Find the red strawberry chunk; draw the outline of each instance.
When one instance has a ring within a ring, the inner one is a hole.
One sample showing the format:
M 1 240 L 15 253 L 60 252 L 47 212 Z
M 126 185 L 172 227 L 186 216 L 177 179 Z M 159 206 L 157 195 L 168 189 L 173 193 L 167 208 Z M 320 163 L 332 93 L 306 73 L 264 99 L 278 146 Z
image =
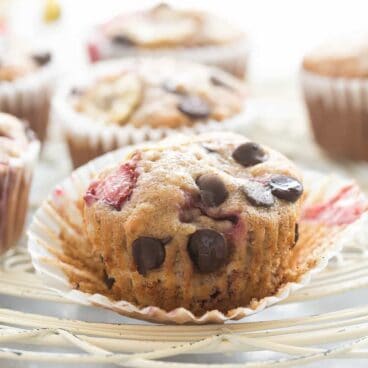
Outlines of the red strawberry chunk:
M 85 202 L 89 206 L 100 200 L 111 206 L 118 211 L 120 211 L 124 203 L 130 196 L 136 184 L 138 176 L 136 169 L 136 161 L 132 161 L 122 165 L 108 176 L 102 180 L 91 183 L 84 197 Z
M 302 217 L 303 220 L 317 221 L 329 225 L 343 225 L 352 223 L 360 217 L 363 212 L 367 210 L 367 200 L 358 187 L 354 184 L 349 184 L 349 185 L 342 187 L 335 195 L 325 202 L 317 205 L 310 206 L 304 209 Z

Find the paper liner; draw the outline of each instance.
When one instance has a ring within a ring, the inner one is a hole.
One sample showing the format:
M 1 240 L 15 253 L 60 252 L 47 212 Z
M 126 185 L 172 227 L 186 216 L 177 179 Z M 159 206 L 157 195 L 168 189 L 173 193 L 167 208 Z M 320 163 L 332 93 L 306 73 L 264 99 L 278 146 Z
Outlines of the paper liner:
M 96 123 L 93 119 L 74 110 L 70 102 L 70 93 L 72 89 L 87 85 L 96 78 L 116 72 L 124 68 L 124 61 L 109 61 L 94 66 L 86 71 L 78 73 L 62 84 L 53 99 L 52 108 L 52 119 L 61 126 L 62 126 L 74 167 L 78 167 L 95 158 L 103 154 L 125 146 L 150 141 L 156 141 L 173 134 L 182 133 L 193 134 L 212 131 L 229 130 L 236 131 L 249 124 L 255 119 L 255 112 L 252 108 L 251 104 L 247 103 L 244 112 L 221 122 L 217 121 L 199 122 L 189 127 L 167 128 L 153 128 L 149 125 L 137 128 L 128 124 L 124 126 L 100 124 Z
M 224 44 L 192 47 L 169 47 L 153 49 L 149 49 L 129 47 L 114 44 L 100 32 L 97 29 L 90 38 L 87 44 L 87 50 L 91 62 L 116 58 L 135 57 L 165 57 L 183 59 L 206 64 L 218 67 L 242 79 L 246 78 L 248 55 L 249 57 L 249 48 L 248 43 L 245 37 L 235 41 Z
M 52 84 L 55 74 L 53 66 L 45 66 L 39 70 L 24 77 L 16 79 L 15 81 L 9 82 L 3 81 L 0 85 L 0 111 L 14 115 L 22 119 L 27 120 L 30 126 L 40 140 L 43 141 L 46 135 L 49 117 L 51 90 Z
M 28 203 L 29 191 L 31 186 L 33 169 L 38 157 L 40 146 L 39 142 L 35 140 L 29 144 L 26 152 L 19 158 L 11 158 L 8 163 L 0 163 L 0 255 L 15 244 L 22 234 L 28 208 Z
M 301 76 L 301 83 L 311 124 L 317 143 L 333 156 L 357 160 L 368 160 L 368 147 L 367 143 L 368 129 L 368 80 L 364 78 L 344 78 L 321 76 L 310 72 L 302 71 Z
M 306 211 L 306 218 L 300 222 L 300 238 L 295 248 L 299 249 L 293 265 L 303 271 L 297 282 L 288 282 L 280 286 L 276 294 L 268 296 L 260 300 L 253 300 L 249 305 L 231 310 L 225 314 L 213 309 L 201 316 L 195 316 L 188 310 L 180 308 L 167 312 L 155 306 L 140 308 L 126 301 L 114 301 L 103 295 L 95 293 L 91 294 L 76 290 L 69 281 L 70 277 L 98 284 L 93 267 L 93 259 L 86 259 L 84 265 L 90 264 L 90 271 L 80 267 L 78 260 L 63 253 L 63 244 L 72 238 L 72 244 L 79 248 L 90 249 L 88 241 L 84 235 L 80 203 L 80 199 L 93 176 L 102 169 L 114 164 L 122 159 L 132 149 L 128 147 L 105 155 L 74 171 L 72 175 L 56 188 L 52 194 L 37 211 L 28 232 L 29 238 L 28 245 L 34 267 L 42 276 L 48 286 L 67 299 L 86 305 L 100 306 L 130 317 L 162 323 L 174 323 L 178 324 L 189 323 L 201 324 L 210 323 L 222 323 L 228 320 L 236 320 L 251 315 L 285 299 L 291 293 L 307 284 L 313 275 L 325 268 L 330 258 L 337 254 L 345 244 L 351 245 L 359 238 L 368 234 L 368 219 L 366 199 L 357 187 L 344 179 L 306 172 L 305 179 L 307 194 L 305 205 L 308 210 L 317 208 L 319 203 L 328 203 L 327 210 L 337 205 L 328 200 L 341 191 L 341 188 L 353 188 L 338 206 L 337 213 L 341 216 L 341 209 L 354 214 L 355 218 L 350 218 L 350 224 L 328 224 L 322 218 L 318 221 L 312 220 L 310 212 Z M 354 207 L 358 203 L 363 203 L 361 216 Z M 327 217 L 336 220 L 336 216 L 325 213 Z

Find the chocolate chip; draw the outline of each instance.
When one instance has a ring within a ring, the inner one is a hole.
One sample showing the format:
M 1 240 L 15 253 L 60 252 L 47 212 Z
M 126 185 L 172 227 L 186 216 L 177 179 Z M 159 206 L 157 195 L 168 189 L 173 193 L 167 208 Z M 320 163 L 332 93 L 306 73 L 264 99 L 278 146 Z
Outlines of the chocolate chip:
M 39 66 L 43 66 L 47 64 L 51 61 L 52 56 L 50 52 L 42 52 L 31 55 L 33 59 Z
M 126 35 L 119 34 L 111 37 L 111 41 L 115 44 L 126 47 L 131 47 L 135 46 L 135 43 L 130 37 Z
M 299 226 L 297 222 L 295 225 L 294 240 L 294 244 L 296 244 L 299 239 Z
M 201 98 L 197 96 L 183 96 L 180 101 L 178 105 L 178 109 L 184 114 L 193 119 L 205 119 L 210 115 L 211 111 L 210 107 L 206 101 Z
M 191 259 L 201 273 L 207 273 L 213 272 L 220 268 L 226 261 L 228 257 L 228 247 L 225 238 L 219 233 L 210 229 L 201 229 L 192 234 L 188 243 L 188 251 Z
M 149 237 L 140 237 L 133 242 L 133 257 L 139 273 L 146 276 L 147 271 L 158 268 L 164 262 L 165 258 L 165 250 L 164 246 L 160 240 L 155 238 Z
M 266 187 L 260 183 L 254 181 L 250 181 L 243 186 L 243 190 L 249 202 L 253 205 L 259 207 L 271 207 L 275 201 L 270 189 Z
M 201 144 L 201 145 L 207 152 L 211 153 L 215 153 L 218 151 L 215 148 L 207 144 Z
M 216 86 L 224 87 L 231 90 L 234 89 L 230 86 L 222 79 L 218 76 L 214 75 L 213 74 L 210 78 L 211 83 Z
M 247 167 L 255 165 L 264 162 L 267 158 L 267 154 L 259 144 L 252 142 L 249 142 L 242 144 L 235 149 L 232 155 L 233 159 L 237 162 L 243 166 Z
M 290 202 L 294 202 L 302 195 L 303 191 L 303 187 L 301 183 L 297 180 L 291 177 L 284 175 L 280 175 L 273 177 L 270 181 L 270 185 L 272 194 L 279 198 Z
M 213 207 L 218 206 L 226 200 L 228 196 L 228 192 L 224 184 L 218 176 L 214 174 L 205 174 L 200 176 L 197 180 L 197 184 L 200 190 L 200 194 L 201 200 L 204 205 L 208 207 Z
M 113 286 L 115 282 L 115 278 L 111 277 L 109 277 L 105 269 L 104 271 L 103 280 L 108 289 L 109 289 L 110 291 Z

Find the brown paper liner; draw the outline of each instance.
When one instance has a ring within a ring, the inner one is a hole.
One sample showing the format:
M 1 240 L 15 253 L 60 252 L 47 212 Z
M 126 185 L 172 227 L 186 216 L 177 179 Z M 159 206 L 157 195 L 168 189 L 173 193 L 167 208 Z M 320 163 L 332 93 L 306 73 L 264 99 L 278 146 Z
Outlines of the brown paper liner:
M 155 306 L 140 307 L 123 300 L 113 300 L 105 283 L 102 263 L 91 251 L 91 246 L 84 230 L 81 199 L 89 183 L 98 171 L 122 159 L 131 148 L 126 148 L 103 156 L 76 170 L 72 176 L 55 189 L 52 195 L 37 212 L 29 231 L 29 249 L 34 266 L 43 276 L 48 285 L 66 298 L 84 304 L 104 307 L 126 316 L 163 323 L 220 323 L 232 319 L 236 320 L 255 313 L 288 297 L 289 294 L 307 284 L 310 280 L 312 275 L 324 268 L 330 258 L 337 254 L 344 245 L 354 243 L 356 235 L 367 234 L 368 225 L 367 200 L 356 186 L 339 178 L 325 176 L 313 173 L 305 173 L 306 196 L 302 219 L 299 224 L 299 239 L 296 245 L 291 251 L 292 255 L 289 267 L 275 292 L 259 300 L 253 299 L 250 304 L 235 308 L 223 313 L 217 310 L 211 310 L 199 316 L 186 309 L 182 308 L 166 311 Z M 348 195 L 345 199 L 341 208 L 351 214 L 350 208 L 362 205 L 360 214 L 346 223 L 336 222 L 336 216 L 341 215 L 339 206 L 335 209 L 336 213 L 327 214 L 328 219 L 334 219 L 335 223 L 330 223 L 322 217 L 327 215 L 322 211 L 318 220 L 310 216 L 322 203 L 332 207 L 330 199 L 340 192 L 342 187 Z M 344 188 L 351 188 L 351 192 L 345 190 Z
M 0 164 L 0 255 L 16 244 L 22 234 L 27 213 L 29 193 L 32 179 L 33 167 L 37 158 L 39 150 L 39 145 L 38 141 L 33 141 L 30 145 L 28 149 L 20 159 L 11 159 L 10 163 Z
M 51 90 L 54 72 L 52 66 L 47 66 L 36 72 L 12 82 L 2 82 L 0 86 L 0 111 L 14 115 L 28 122 L 31 128 L 36 134 L 39 140 L 44 141 L 47 131 L 49 117 Z
M 306 105 L 314 135 L 317 143 L 331 155 L 338 158 L 346 158 L 354 160 L 368 160 L 368 81 L 364 79 L 339 78 L 322 76 L 308 72 L 303 71 L 301 78 Z

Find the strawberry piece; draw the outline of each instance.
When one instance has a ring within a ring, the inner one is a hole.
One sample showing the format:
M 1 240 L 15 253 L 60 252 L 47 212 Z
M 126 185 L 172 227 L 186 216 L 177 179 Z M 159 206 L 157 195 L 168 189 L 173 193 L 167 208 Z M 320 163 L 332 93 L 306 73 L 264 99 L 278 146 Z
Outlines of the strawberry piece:
M 305 220 L 321 222 L 328 225 L 343 225 L 352 223 L 360 217 L 363 212 L 367 210 L 367 201 L 362 193 L 354 183 L 341 188 L 336 194 L 324 203 L 318 204 L 305 208 L 303 211 L 302 219 Z
M 84 197 L 87 206 L 91 206 L 95 202 L 100 200 L 109 205 L 118 211 L 120 211 L 124 203 L 130 196 L 136 184 L 138 176 L 136 169 L 136 161 L 132 161 L 122 165 L 101 181 L 94 181 L 89 187 Z

